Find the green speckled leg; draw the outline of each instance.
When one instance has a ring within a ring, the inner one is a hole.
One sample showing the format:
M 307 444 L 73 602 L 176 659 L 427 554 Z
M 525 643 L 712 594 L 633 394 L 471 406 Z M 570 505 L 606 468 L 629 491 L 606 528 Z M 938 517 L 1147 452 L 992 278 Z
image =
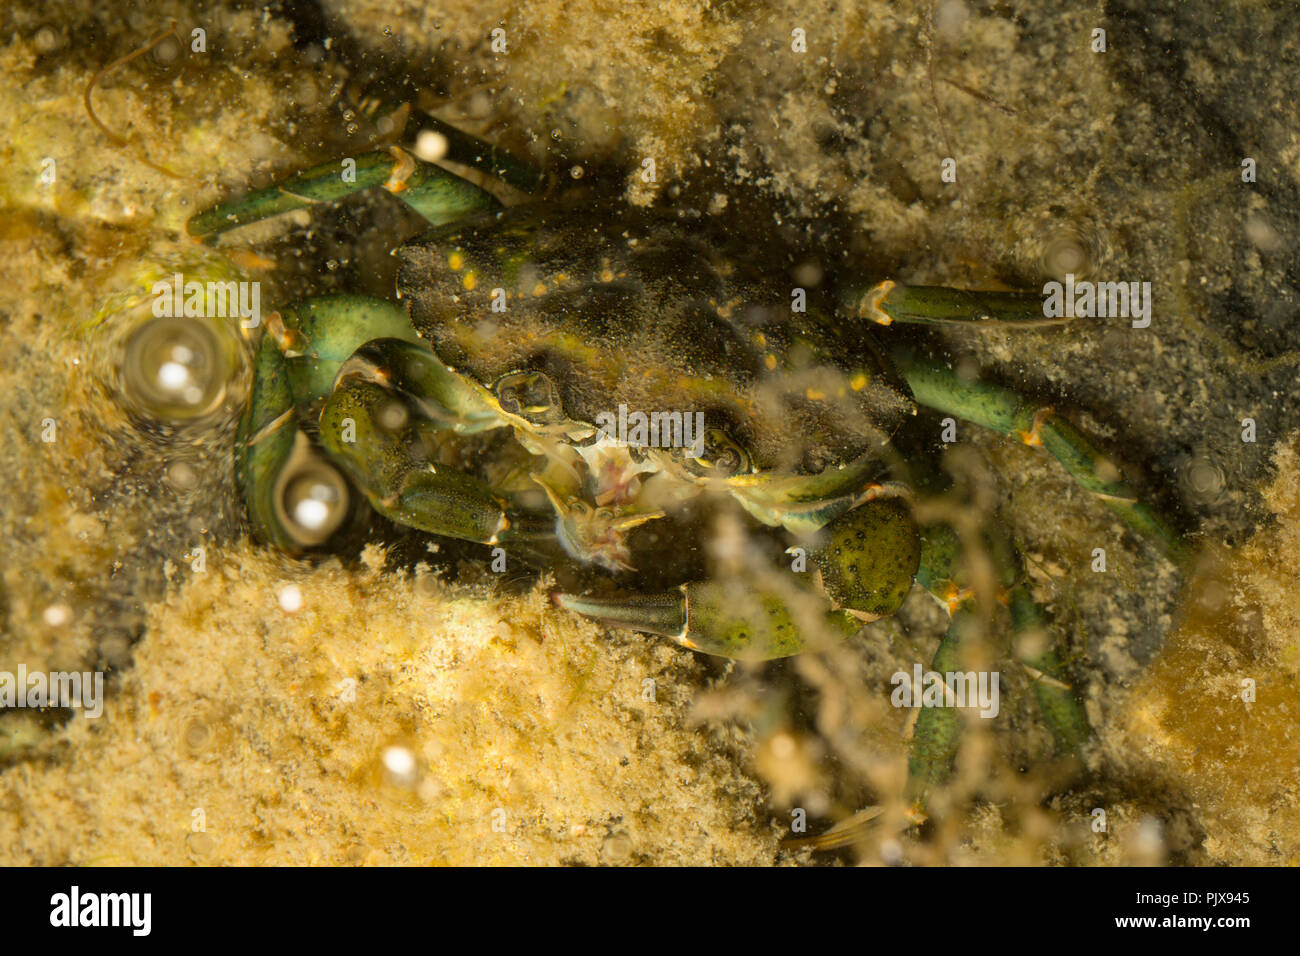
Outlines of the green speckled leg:
M 1059 751 L 1063 753 L 1077 753 L 1092 734 L 1080 699 L 1064 679 L 1066 668 L 1062 656 L 1055 647 L 1045 644 L 1041 654 L 1021 659 L 1029 668 L 1034 681 L 1035 697 Z M 1049 631 L 1048 620 L 1041 607 L 1036 603 L 1023 583 L 1019 583 L 1009 592 L 1008 600 L 1015 636 L 1042 635 Z
M 422 162 L 397 146 L 355 157 L 355 169 L 345 164 L 345 160 L 326 163 L 218 205 L 191 218 L 187 226 L 190 236 L 208 239 L 230 229 L 318 203 L 334 201 L 369 188 L 381 186 L 402 200 L 435 226 L 453 221 L 471 213 L 499 208 L 500 204 L 491 194 L 441 167 Z
M 958 582 L 960 546 L 956 533 L 947 525 L 935 525 L 923 531 L 922 558 L 916 580 L 953 613 L 951 621 L 929 668 L 940 674 L 962 670 L 962 643 L 979 632 L 981 623 L 969 595 Z M 909 762 L 909 793 L 917 810 L 924 810 L 927 794 L 949 776 L 965 720 L 956 708 L 923 707 L 917 716 Z M 1048 644 L 1022 660 L 1033 678 L 1035 694 L 1041 712 L 1061 753 L 1077 753 L 1090 733 L 1082 705 L 1065 680 L 1064 668 L 1058 652 Z M 1047 628 L 1045 616 L 1028 591 L 1019 557 L 1010 541 L 994 535 L 987 543 L 1012 617 L 1014 647 L 1039 645 Z
M 799 589 L 804 585 L 792 575 L 781 575 L 782 580 L 769 580 L 756 587 L 753 582 L 713 581 L 690 583 L 674 591 L 615 599 L 600 599 L 561 594 L 555 600 L 562 607 L 614 627 L 622 627 L 668 637 L 690 650 L 740 660 L 763 661 L 793 656 L 853 636 L 861 624 L 848 612 L 832 610 L 823 597 Z
M 807 549 L 805 570 L 772 570 L 763 581 L 713 580 L 688 584 L 675 591 L 615 599 L 597 599 L 568 595 L 557 595 L 559 605 L 611 625 L 667 636 L 691 650 L 736 659 L 765 660 L 790 656 L 852 636 L 862 623 L 892 614 L 907 596 L 920 559 L 920 544 L 907 502 L 887 497 L 864 502 L 824 528 L 817 545 Z
M 1145 503 L 1125 484 L 1118 469 L 1082 431 L 1048 407 L 1040 407 L 1008 389 L 978 380 L 967 380 L 945 365 L 902 352 L 895 356 L 900 369 L 919 403 L 1004 434 L 1015 435 L 1027 444 L 1040 445 L 1053 455 L 1082 487 L 1093 494 L 1137 533 L 1154 543 L 1173 564 L 1186 569 L 1192 553 L 1187 543 L 1165 518 Z
M 1044 317 L 1043 296 L 1036 293 L 966 290 L 941 287 L 907 286 L 886 280 L 866 288 L 850 284 L 841 292 L 840 299 L 846 309 L 859 317 L 881 325 L 902 324 L 941 325 L 965 324 L 1028 327 L 1061 324 L 1068 319 Z
M 924 811 L 928 794 L 947 779 L 951 772 L 965 719 L 960 710 L 949 707 L 921 707 L 913 732 L 908 764 L 908 794 L 915 810 Z M 942 674 L 962 670 L 961 645 L 970 635 L 978 633 L 980 626 L 977 615 L 966 606 L 954 609 L 950 623 L 930 664 L 930 670 Z

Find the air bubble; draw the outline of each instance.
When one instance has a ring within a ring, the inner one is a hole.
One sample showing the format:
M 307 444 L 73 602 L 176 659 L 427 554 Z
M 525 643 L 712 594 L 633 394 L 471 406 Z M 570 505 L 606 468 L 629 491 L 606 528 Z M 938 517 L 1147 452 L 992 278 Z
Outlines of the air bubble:
M 298 586 L 290 584 L 282 588 L 278 595 L 278 601 L 281 609 L 288 613 L 295 613 L 303 608 L 304 600 L 301 590 Z
M 392 745 L 384 749 L 382 756 L 382 762 L 386 781 L 393 785 L 408 788 L 416 784 L 418 777 L 418 766 L 415 753 L 408 747 L 399 745 Z
M 121 385 L 123 396 L 134 408 L 156 419 L 188 421 L 210 413 L 224 398 L 231 371 L 227 353 L 210 325 L 192 318 L 160 318 L 144 322 L 130 335 L 125 346 L 121 369 Z
M 33 46 L 38 53 L 49 53 L 63 45 L 63 38 L 49 27 L 42 27 L 33 38 Z
M 449 143 L 446 136 L 434 130 L 424 129 L 418 134 L 414 146 L 414 151 L 417 157 L 426 162 L 435 162 L 446 156 L 449 148 Z
M 161 65 L 170 67 L 176 63 L 181 53 L 181 45 L 175 37 L 169 36 L 162 40 L 153 50 L 151 55 L 155 61 Z
M 313 451 L 304 443 L 295 449 L 282 474 L 276 504 L 277 517 L 287 533 L 302 547 L 313 547 L 324 543 L 340 526 L 348 513 L 349 497 L 347 487 L 337 469 Z
M 1266 252 L 1273 252 L 1280 248 L 1282 244 L 1281 238 L 1275 228 L 1263 217 L 1253 213 L 1247 220 L 1245 226 L 1245 231 L 1248 238 L 1259 250 Z
M 198 482 L 198 475 L 195 469 L 187 462 L 179 461 L 169 464 L 166 471 L 166 481 L 175 489 L 181 491 L 189 491 L 196 487 Z
M 630 858 L 632 851 L 632 842 L 630 836 L 622 830 L 610 834 L 603 842 L 601 849 L 601 858 L 606 864 L 615 865 L 624 863 Z
M 1222 496 L 1226 482 L 1225 472 L 1216 462 L 1206 457 L 1194 457 L 1184 465 L 1180 475 L 1181 483 L 1189 496 L 1205 503 L 1214 501 Z
M 191 754 L 196 754 L 206 749 L 211 743 L 213 739 L 213 733 L 211 727 L 202 720 L 195 718 L 186 725 L 182 732 L 182 740 L 185 747 Z
M 410 419 L 409 411 L 402 403 L 394 401 L 386 404 L 379 410 L 376 417 L 380 426 L 389 431 L 397 431 L 405 427 Z
M 295 523 L 306 530 L 317 531 L 326 526 L 329 521 L 333 507 L 337 505 L 338 498 L 333 488 L 324 482 L 299 481 L 290 492 L 293 497 L 289 510 Z
M 1045 230 L 1039 263 L 1039 267 L 1044 275 L 1058 281 L 1064 281 L 1067 275 L 1072 275 L 1078 280 L 1086 279 L 1094 272 L 1100 256 L 1097 237 L 1074 223 L 1050 223 Z
M 46 607 L 43 613 L 43 620 L 48 626 L 55 627 L 61 627 L 67 624 L 72 618 L 72 613 L 70 608 L 65 604 L 55 604 Z

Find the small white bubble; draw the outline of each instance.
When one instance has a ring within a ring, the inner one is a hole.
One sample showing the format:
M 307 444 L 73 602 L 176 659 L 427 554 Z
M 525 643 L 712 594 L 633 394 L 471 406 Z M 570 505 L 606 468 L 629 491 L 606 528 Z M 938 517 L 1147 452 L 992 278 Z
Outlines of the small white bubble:
M 399 785 L 408 786 L 415 782 L 416 772 L 416 760 L 415 755 L 408 747 L 397 745 L 386 747 L 383 753 L 382 760 L 386 772 L 391 782 Z
M 181 391 L 189 381 L 189 370 L 185 365 L 175 361 L 171 361 L 162 364 L 158 370 L 158 379 L 160 384 L 171 391 Z
M 315 497 L 307 497 L 296 503 L 293 516 L 295 522 L 303 528 L 314 530 L 324 527 L 330 516 L 329 504 Z
M 177 60 L 180 55 L 181 49 L 180 45 L 173 37 L 169 37 L 160 43 L 153 51 L 153 56 L 160 64 L 169 65 Z
M 66 604 L 55 604 L 46 608 L 43 613 L 43 618 L 46 624 L 52 627 L 59 627 L 68 623 L 71 619 L 71 610 Z
M 603 860 L 607 863 L 614 864 L 626 862 L 632 853 L 632 842 L 630 836 L 624 831 L 620 831 L 611 834 L 603 841 L 600 852 Z
M 33 47 L 40 53 L 48 53 L 62 45 L 61 39 L 55 31 L 48 27 L 44 27 L 37 32 L 33 38 Z
M 434 162 L 443 158 L 447 153 L 449 146 L 446 136 L 439 132 L 425 128 L 418 134 L 414 147 L 414 152 L 419 159 L 428 162 Z
M 303 607 L 304 600 L 300 588 L 295 585 L 288 585 L 281 589 L 278 595 L 279 604 L 286 613 L 295 613 Z
M 819 287 L 825 275 L 821 266 L 817 261 L 809 260 L 797 266 L 793 272 L 794 280 L 802 287 Z
M 395 401 L 389 403 L 379 410 L 376 417 L 383 428 L 394 431 L 404 428 L 409 420 L 409 413 L 405 406 Z
M 1206 458 L 1195 458 L 1187 465 L 1184 477 L 1186 484 L 1191 492 L 1200 498 L 1213 498 L 1222 493 L 1225 482 L 1225 476 L 1223 470 L 1214 462 Z

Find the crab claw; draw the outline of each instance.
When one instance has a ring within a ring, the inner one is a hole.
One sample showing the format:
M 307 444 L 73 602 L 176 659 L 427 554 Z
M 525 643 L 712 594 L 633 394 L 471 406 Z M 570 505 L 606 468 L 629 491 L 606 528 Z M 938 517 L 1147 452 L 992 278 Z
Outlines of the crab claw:
M 557 514 L 556 537 L 570 556 L 585 563 L 593 563 L 612 571 L 634 571 L 630 561 L 631 555 L 626 543 L 626 535 L 636 527 L 664 516 L 663 511 L 620 514 L 616 509 L 605 507 L 596 508 L 577 498 L 565 498 L 541 476 L 534 475 L 533 480 L 542 488 Z

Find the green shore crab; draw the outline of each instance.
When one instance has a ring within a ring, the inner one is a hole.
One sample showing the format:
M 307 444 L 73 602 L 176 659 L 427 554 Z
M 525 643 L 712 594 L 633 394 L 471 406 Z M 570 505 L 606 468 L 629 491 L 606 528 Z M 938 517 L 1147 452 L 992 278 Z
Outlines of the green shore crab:
M 997 385 L 972 379 L 880 331 L 891 325 L 1042 325 L 1042 298 L 1036 294 L 921 287 L 838 276 L 834 297 L 794 307 L 789 279 L 754 266 L 734 237 L 720 239 L 670 213 L 607 202 L 531 202 L 508 207 L 468 179 L 395 146 L 358 156 L 349 180 L 330 162 L 192 217 L 190 235 L 207 240 L 231 228 L 373 187 L 383 187 L 427 220 L 431 231 L 398 248 L 397 303 L 352 294 L 312 298 L 269 315 L 256 357 L 251 398 L 238 435 L 237 470 L 256 535 L 291 554 L 326 546 L 348 517 L 350 486 L 387 519 L 431 533 L 486 545 L 538 567 L 576 566 L 588 586 L 555 594 L 558 606 L 616 627 L 662 635 L 700 653 L 759 660 L 789 656 L 856 633 L 862 623 L 893 614 L 917 581 L 953 614 L 932 669 L 951 670 L 974 612 L 952 527 L 917 523 L 908 489 L 915 476 L 893 441 L 921 406 L 1039 445 L 1128 525 L 1178 565 L 1189 558 L 1186 543 L 1158 513 L 1137 498 L 1091 440 L 1064 418 Z M 1089 727 L 1057 655 L 1049 646 L 1023 661 L 1058 747 L 1077 750 Z M 952 712 L 926 708 L 917 721 L 909 766 L 916 808 L 951 765 L 962 720 Z M 1017 634 L 1043 625 L 1013 548 L 995 543 L 996 575 Z M 444 127 L 448 159 L 525 187 L 527 170 L 478 141 Z M 645 568 L 680 576 L 666 587 L 638 589 Z M 703 572 L 693 559 L 702 540 L 714 564 Z

